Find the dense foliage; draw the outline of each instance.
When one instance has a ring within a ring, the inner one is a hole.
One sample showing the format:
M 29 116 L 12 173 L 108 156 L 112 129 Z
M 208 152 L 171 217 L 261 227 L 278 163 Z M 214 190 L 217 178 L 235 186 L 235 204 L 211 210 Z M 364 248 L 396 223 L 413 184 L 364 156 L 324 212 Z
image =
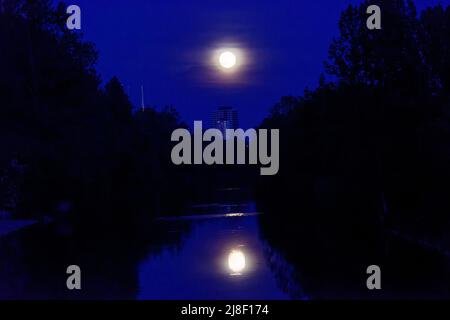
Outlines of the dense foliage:
M 268 232 L 273 234 L 274 238 L 288 246 L 301 247 L 318 255 L 325 252 L 326 257 L 344 259 L 343 254 L 358 255 L 368 250 L 375 244 L 383 244 L 378 240 L 383 232 L 395 230 L 419 240 L 425 239 L 437 247 L 450 245 L 448 233 L 450 203 L 448 183 L 450 176 L 450 7 L 435 6 L 418 14 L 412 1 L 391 0 L 377 2 L 382 9 L 382 29 L 369 31 L 366 26 L 366 7 L 374 1 L 348 7 L 342 14 L 339 24 L 340 33 L 330 46 L 329 58 L 326 63 L 327 77 L 322 76 L 318 88 L 299 97 L 283 97 L 261 126 L 280 129 L 281 138 L 280 171 L 277 176 L 261 179 L 258 187 L 260 199 L 267 214 L 264 218 Z
M 14 211 L 16 216 L 39 218 L 46 216 L 59 216 L 65 214 L 82 230 L 88 229 L 138 231 L 140 226 L 158 213 L 163 201 L 166 208 L 175 208 L 183 200 L 186 188 L 179 174 L 170 162 L 170 134 L 174 128 L 182 126 L 175 110 L 169 107 L 159 111 L 147 107 L 144 112 L 134 110 L 119 80 L 114 77 L 103 86 L 95 68 L 97 53 L 91 43 L 83 41 L 81 33 L 69 31 L 65 26 L 66 16 L 64 4 L 54 8 L 51 1 L 4 0 L 0 2 L 0 178 L 0 209 Z

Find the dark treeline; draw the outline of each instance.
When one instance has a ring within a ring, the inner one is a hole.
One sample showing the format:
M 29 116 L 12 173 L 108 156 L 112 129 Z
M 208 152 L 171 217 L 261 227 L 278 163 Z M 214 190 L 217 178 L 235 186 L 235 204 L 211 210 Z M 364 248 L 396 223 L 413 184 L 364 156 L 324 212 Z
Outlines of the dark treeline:
M 99 232 L 126 235 L 147 233 L 148 224 L 157 216 L 182 214 L 190 204 L 220 201 L 224 189 L 249 186 L 255 170 L 247 170 L 241 166 L 175 166 L 171 160 L 171 134 L 176 128 L 187 127 L 171 105 L 159 111 L 150 107 L 138 110 L 132 106 L 119 79 L 113 77 L 104 86 L 95 69 L 98 54 L 92 44 L 83 40 L 81 33 L 66 29 L 66 5 L 53 6 L 51 1 L 1 0 L 0 8 L 0 210 L 10 212 L 17 218 L 42 218 L 48 216 L 69 221 L 83 235 L 98 236 Z
M 171 141 L 169 136 L 174 129 L 183 126 L 175 110 L 169 106 L 160 112 L 148 107 L 143 112 L 134 110 L 119 80 L 114 77 L 102 87 L 100 78 L 94 69 L 98 54 L 92 44 L 83 41 L 80 33 L 67 30 L 65 24 L 67 17 L 64 4 L 53 8 L 50 1 L 32 1 L 2 0 L 0 7 L 0 209 L 13 212 L 16 217 L 33 218 L 66 215 L 83 231 L 114 230 L 119 227 L 123 230 L 137 230 L 157 214 L 162 214 L 162 208 L 177 210 L 189 196 L 191 182 L 182 170 L 173 166 L 170 160 Z
M 450 205 L 449 181 L 450 173 L 450 7 L 437 6 L 417 13 L 413 1 L 390 0 L 363 3 L 357 6 L 351 6 L 342 13 L 339 23 L 340 34 L 330 45 L 329 59 L 325 64 L 328 77 L 321 76 L 318 88 L 299 97 L 283 97 L 261 126 L 280 129 L 280 170 L 278 175 L 261 179 L 258 186 L 259 198 L 265 212 L 263 223 L 267 232 L 284 247 L 294 248 L 290 252 L 292 259 L 307 260 L 312 258 L 311 269 L 320 270 L 320 256 L 333 265 L 325 264 L 324 268 L 333 268 L 342 263 L 357 257 L 363 263 L 357 267 L 360 273 L 376 259 L 372 249 L 381 244 L 380 237 L 385 232 L 394 230 L 420 241 L 424 239 L 438 246 L 449 245 L 448 233 Z M 382 9 L 382 29 L 369 31 L 366 26 L 366 7 L 377 2 Z

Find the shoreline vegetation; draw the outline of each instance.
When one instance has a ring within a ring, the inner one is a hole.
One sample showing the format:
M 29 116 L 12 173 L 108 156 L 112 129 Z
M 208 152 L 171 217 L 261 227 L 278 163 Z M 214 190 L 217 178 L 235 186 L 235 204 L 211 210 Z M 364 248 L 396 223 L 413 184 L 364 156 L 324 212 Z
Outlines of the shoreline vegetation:
M 280 170 L 278 175 L 260 181 L 257 188 L 257 200 L 265 214 L 262 218 L 263 230 L 274 246 L 279 249 L 305 273 L 314 274 L 325 282 L 341 279 L 335 286 L 358 286 L 347 279 L 375 261 L 390 268 L 404 269 L 411 279 L 419 277 L 418 269 L 431 267 L 437 252 L 444 259 L 449 248 L 450 200 L 446 182 L 450 177 L 450 50 L 450 6 L 429 8 L 417 13 L 413 2 L 400 1 L 379 1 L 383 12 L 383 29 L 368 33 L 363 23 L 367 1 L 358 6 L 351 6 L 341 14 L 340 34 L 331 44 L 325 70 L 337 80 L 327 83 L 325 76 L 321 77 L 318 88 L 299 97 L 284 97 L 263 123 L 262 128 L 280 128 Z M 329 269 L 316 267 L 334 265 L 336 277 L 330 276 Z M 443 276 L 448 277 L 448 267 L 443 267 Z M 443 261 L 440 266 L 449 264 Z M 398 258 L 392 256 L 394 251 Z

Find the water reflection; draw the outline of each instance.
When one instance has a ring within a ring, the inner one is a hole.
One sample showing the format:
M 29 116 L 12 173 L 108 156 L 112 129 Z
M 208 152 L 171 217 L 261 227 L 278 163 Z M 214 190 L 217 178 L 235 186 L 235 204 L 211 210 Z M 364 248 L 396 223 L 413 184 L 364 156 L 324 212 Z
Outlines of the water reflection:
M 232 249 L 228 256 L 228 266 L 231 271 L 230 275 L 234 276 L 239 275 L 241 275 L 246 265 L 246 261 L 244 253 L 240 250 Z
M 164 222 L 166 229 L 174 232 L 183 225 L 190 224 L 190 231 L 178 247 L 162 245 L 156 253 L 152 252 L 139 264 L 139 290 L 138 299 L 272 299 L 288 299 L 292 296 L 281 287 L 277 276 L 272 269 L 266 256 L 267 244 L 260 238 L 258 216 L 254 214 L 243 214 L 235 215 L 226 215 L 210 217 L 187 219 L 183 217 Z
M 283 260 L 276 258 L 278 267 L 274 268 L 273 258 L 269 259 L 267 253 L 274 250 L 261 238 L 259 230 L 259 216 L 255 213 L 217 214 L 213 211 L 211 215 L 174 218 L 158 221 L 156 227 L 148 231 L 151 236 L 147 244 L 131 247 L 118 238 L 116 242 L 84 239 L 77 239 L 60 233 L 56 224 L 39 226 L 0 238 L 0 299 L 215 299 L 288 299 L 294 297 L 290 289 L 295 286 L 285 286 L 286 281 L 293 282 L 289 273 L 280 278 L 280 269 L 283 274 L 285 269 Z M 83 271 L 82 285 L 83 291 L 69 291 L 66 287 L 66 267 L 73 264 L 79 265 Z

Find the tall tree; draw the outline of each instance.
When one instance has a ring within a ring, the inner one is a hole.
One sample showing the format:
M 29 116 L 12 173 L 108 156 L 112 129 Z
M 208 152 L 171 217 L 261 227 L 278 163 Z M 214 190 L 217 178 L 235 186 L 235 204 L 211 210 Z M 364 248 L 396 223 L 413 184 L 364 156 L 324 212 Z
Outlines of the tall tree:
M 419 93 L 427 89 L 426 73 L 422 63 L 421 50 L 418 39 L 418 24 L 415 7 L 412 1 L 398 0 L 381 0 L 377 1 L 366 1 L 356 7 L 351 5 L 343 12 L 339 23 L 340 35 L 331 43 L 327 68 L 328 72 L 344 82 L 350 84 L 359 84 L 380 87 L 384 90 L 393 89 Z M 367 17 L 366 10 L 370 4 L 378 4 L 382 9 L 382 30 L 368 30 L 366 24 Z

